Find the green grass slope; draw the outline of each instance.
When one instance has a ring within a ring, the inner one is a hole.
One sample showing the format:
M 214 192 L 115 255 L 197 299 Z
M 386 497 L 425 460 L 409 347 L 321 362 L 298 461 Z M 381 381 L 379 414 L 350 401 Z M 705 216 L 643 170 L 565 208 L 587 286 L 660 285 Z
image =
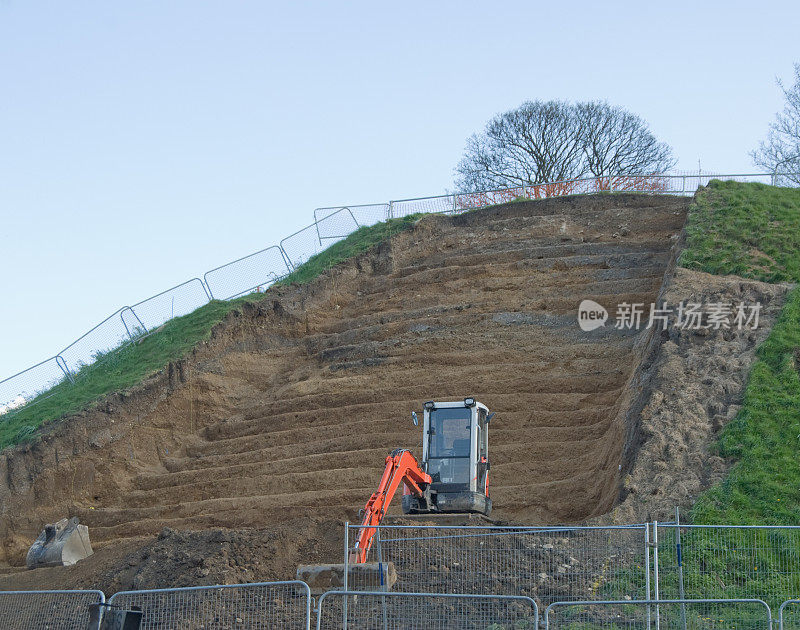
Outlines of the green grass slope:
M 95 361 L 83 367 L 75 376 L 75 385 L 66 380 L 41 393 L 24 407 L 0 416 L 0 449 L 32 439 L 42 424 L 89 407 L 98 400 L 113 392 L 123 391 L 136 385 L 148 376 L 163 368 L 170 362 L 183 358 L 199 343 L 209 338 L 212 328 L 224 319 L 226 315 L 246 301 L 256 301 L 264 298 L 264 294 L 254 293 L 229 301 L 213 301 L 189 314 L 172 319 L 157 331 L 137 341 L 97 356 Z M 398 233 L 410 228 L 421 215 L 412 215 L 361 228 L 313 257 L 279 282 L 279 284 L 302 284 L 310 281 L 335 265 L 361 254 Z
M 790 294 L 778 322 L 760 348 L 749 378 L 740 412 L 722 431 L 716 449 L 721 456 L 735 459 L 736 463 L 725 480 L 702 495 L 692 510 L 691 517 L 695 523 L 782 524 L 800 524 L 800 381 L 798 373 L 800 354 L 800 291 L 795 289 Z M 783 281 L 800 282 L 800 189 L 781 188 L 764 185 L 714 181 L 699 193 L 690 211 L 687 227 L 687 245 L 679 260 L 683 266 L 717 274 L 732 274 L 769 282 Z
M 720 275 L 732 274 L 768 282 L 800 282 L 800 189 L 782 188 L 754 183 L 722 182 L 716 180 L 698 193 L 691 208 L 687 224 L 687 245 L 680 257 L 680 264 L 685 267 Z

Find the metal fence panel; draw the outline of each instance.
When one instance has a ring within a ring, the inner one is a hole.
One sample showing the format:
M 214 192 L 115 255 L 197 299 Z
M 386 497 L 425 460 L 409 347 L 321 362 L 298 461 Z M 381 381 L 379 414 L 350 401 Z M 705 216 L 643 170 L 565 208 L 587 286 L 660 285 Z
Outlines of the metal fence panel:
M 538 626 L 538 609 L 535 601 L 527 597 L 491 595 L 337 591 L 329 591 L 320 596 L 317 614 L 317 629 L 388 630 L 431 630 L 456 628 L 468 630 L 536 630 Z
M 463 193 L 455 195 L 455 200 L 456 212 L 461 212 L 493 205 L 511 202 L 531 195 L 534 189 L 531 187 L 526 187 L 519 187 L 499 190 L 468 193 Z
M 454 195 L 446 195 L 442 196 L 398 200 L 390 202 L 390 208 L 389 212 L 390 218 L 397 218 L 419 213 L 452 213 L 457 211 L 456 198 Z
M 214 299 L 226 300 L 257 290 L 264 289 L 285 275 L 291 270 L 280 247 L 272 246 L 211 270 L 204 275 L 204 279 Z
M 290 264 L 295 269 L 336 242 L 344 238 L 359 227 L 353 215 L 348 208 L 342 208 L 322 218 L 317 222 L 283 239 L 280 245 Z M 322 234 L 328 235 L 323 239 Z
M 144 332 L 151 332 L 171 319 L 185 315 L 208 303 L 210 299 L 202 282 L 199 278 L 194 278 L 131 306 L 128 310 L 122 312 L 122 317 L 126 324 L 127 329 L 131 332 L 138 326 L 144 326 Z
M 780 606 L 779 611 L 779 624 L 780 630 L 800 630 L 800 600 L 796 599 L 784 601 Z
M 122 318 L 122 313 L 129 308 L 125 307 L 114 313 L 94 327 L 59 353 L 71 373 L 77 377 L 81 369 L 93 363 L 100 357 L 130 342 L 131 334 Z
M 385 221 L 389 218 L 389 203 L 377 204 L 355 205 L 332 207 L 318 208 L 314 210 L 314 217 L 315 223 L 319 222 L 323 219 L 341 210 L 347 209 L 359 227 L 366 226 L 370 226 L 380 222 Z M 320 231 L 320 238 L 323 240 L 331 238 L 337 238 L 342 235 L 329 232 L 333 231 L 333 226 L 325 225 Z
M 0 591 L 0 627 L 6 630 L 86 630 L 89 622 L 89 604 L 104 603 L 105 597 L 101 591 L 53 590 L 49 591 Z
M 633 601 L 622 600 L 597 602 L 588 601 L 578 602 L 556 602 L 548 606 L 544 613 L 546 629 L 563 630 L 621 630 L 625 629 L 670 630 L 770 630 L 772 617 L 770 608 L 765 602 L 756 599 L 723 600 L 705 599 L 683 600 Z
M 680 598 L 682 580 L 684 597 L 723 598 L 757 598 L 765 600 L 773 607 L 800 594 L 800 527 L 760 526 L 709 526 L 662 524 L 657 524 L 658 575 L 659 593 L 661 598 Z
M 129 609 L 134 606 L 140 607 L 143 612 L 141 630 L 190 629 L 205 628 L 247 630 L 271 630 L 275 628 L 306 630 L 310 627 L 311 596 L 308 585 L 299 581 L 261 583 L 118 592 L 110 598 L 109 604 Z
M 541 606 L 557 600 L 612 599 L 629 597 L 647 600 L 647 580 L 646 525 L 614 527 L 574 527 L 548 528 L 477 526 L 380 526 L 368 560 L 394 563 L 398 578 L 392 591 L 444 593 L 449 592 L 514 595 L 523 595 L 535 598 Z M 357 539 L 358 526 L 348 525 L 348 544 Z M 359 583 L 356 590 L 380 590 L 380 584 Z
M 53 357 L 6 379 L 0 381 L 0 421 L 9 419 L 19 410 L 42 394 L 40 400 L 47 398 L 55 393 L 54 387 L 66 379 L 67 375 L 59 364 L 59 357 Z

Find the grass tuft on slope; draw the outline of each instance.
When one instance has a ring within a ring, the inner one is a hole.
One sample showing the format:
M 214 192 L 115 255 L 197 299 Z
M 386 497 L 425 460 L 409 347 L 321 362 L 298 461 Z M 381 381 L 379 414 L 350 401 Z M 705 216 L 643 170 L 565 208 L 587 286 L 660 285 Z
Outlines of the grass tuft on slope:
M 98 355 L 95 361 L 82 367 L 76 375 L 74 385 L 66 380 L 43 392 L 22 408 L 0 416 L 0 449 L 35 439 L 39 427 L 43 424 L 90 407 L 105 395 L 130 389 L 171 362 L 183 358 L 199 343 L 209 338 L 213 327 L 244 302 L 264 299 L 264 294 L 252 293 L 230 301 L 213 301 L 186 315 L 172 319 L 156 331 L 138 341 Z M 411 215 L 370 226 L 361 227 L 346 238 L 332 245 L 306 262 L 280 281 L 282 285 L 307 283 L 334 266 L 367 251 L 398 233 L 411 228 L 421 215 Z

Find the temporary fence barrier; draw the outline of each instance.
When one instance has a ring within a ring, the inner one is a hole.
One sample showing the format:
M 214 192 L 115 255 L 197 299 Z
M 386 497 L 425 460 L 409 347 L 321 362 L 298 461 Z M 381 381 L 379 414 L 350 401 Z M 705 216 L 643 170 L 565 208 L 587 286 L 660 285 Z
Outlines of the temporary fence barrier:
M 357 629 L 361 630 L 461 628 L 487 630 L 539 628 L 539 604 L 533 594 L 422 592 L 398 590 L 396 583 L 390 591 L 387 584 L 380 590 L 343 589 L 324 592 L 317 601 L 316 629 Z M 119 592 L 108 600 L 107 609 L 142 610 L 141 630 L 169 628 L 239 628 L 250 630 L 281 628 L 310 630 L 312 622 L 312 601 L 310 589 L 304 581 L 290 581 L 130 591 Z M 543 620 L 545 629 L 596 630 L 646 629 L 651 630 L 770 630 L 773 623 L 786 630 L 800 629 L 800 599 L 789 599 L 780 604 L 776 621 L 767 601 L 761 598 L 646 598 L 624 597 L 611 599 L 558 599 L 545 605 Z M 34 628 L 53 630 L 93 630 L 96 626 L 89 625 L 91 607 L 107 600 L 100 590 L 46 590 L 42 591 L 0 591 L 0 627 L 11 630 Z
M 345 238 L 359 227 L 352 212 L 348 208 L 344 207 L 325 216 L 309 226 L 298 231 L 280 241 L 280 246 L 283 251 L 293 270 L 296 269 L 312 257 L 326 249 L 336 242 Z
M 779 608 L 779 626 L 780 630 L 800 630 L 800 600 L 796 599 L 791 599 L 782 603 Z
M 800 594 L 800 526 L 755 526 L 663 524 L 653 523 L 653 530 L 655 566 L 654 583 L 659 589 L 653 592 L 661 598 L 698 597 L 725 598 L 760 598 L 775 606 Z
M 386 203 L 380 204 L 371 204 L 353 205 L 334 207 L 320 208 L 314 209 L 314 221 L 316 225 L 323 219 L 341 210 L 348 210 L 359 227 L 370 226 L 380 222 L 385 221 L 390 217 L 389 210 L 390 204 Z M 341 235 L 329 233 L 330 227 L 327 226 L 320 229 L 320 239 L 324 240 L 332 238 L 339 238 Z
M 761 599 L 670 599 L 640 601 L 629 600 L 585 601 L 569 601 L 555 602 L 547 606 L 544 613 L 545 629 L 638 630 L 770 630 L 772 622 L 771 608 Z
M 204 275 L 205 284 L 213 298 L 224 300 L 231 299 L 250 292 L 263 290 L 292 270 L 280 247 L 272 246 L 226 264 L 211 270 Z
M 59 391 L 57 387 L 65 381 L 69 382 L 71 374 L 67 369 L 66 364 L 61 357 L 56 356 L 39 363 L 0 382 L 0 415 L 0 422 L 5 416 L 10 417 L 14 411 L 22 408 L 32 400 L 39 396 L 43 399 L 49 398 Z
M 131 306 L 122 313 L 128 331 L 133 331 L 139 328 L 144 333 L 151 332 L 169 320 L 188 314 L 211 301 L 211 297 L 202 281 L 198 278 L 194 278 Z M 126 322 L 126 314 L 132 314 L 133 318 Z
M 368 561 L 394 564 L 398 580 L 392 587 L 393 591 L 416 592 L 451 592 L 531 596 L 543 606 L 552 601 L 572 599 L 610 599 L 621 598 L 648 599 L 649 575 L 648 527 L 643 525 L 587 527 L 429 526 L 381 525 L 377 530 Z M 360 526 L 347 523 L 345 527 L 345 562 L 348 581 L 344 585 L 354 590 L 380 590 L 381 584 L 367 581 L 359 574 L 358 580 L 350 579 L 350 556 Z M 384 572 L 375 573 L 376 581 Z
M 41 591 L 0 591 L 0 628 L 7 630 L 29 630 L 33 629 L 62 630 L 86 630 L 89 622 L 89 605 L 105 602 L 105 595 L 99 590 L 43 590 Z
M 123 307 L 98 324 L 89 331 L 58 353 L 63 360 L 66 367 L 72 377 L 76 376 L 84 367 L 90 365 L 105 354 L 130 341 L 136 332 L 128 329 L 122 315 L 129 307 Z
M 383 592 L 377 591 L 329 591 L 319 597 L 316 630 L 427 630 L 450 629 L 479 630 L 523 629 L 538 630 L 538 606 L 532 598 L 522 596 L 484 595 L 475 594 Z
M 164 628 L 240 628 L 250 630 L 271 630 L 275 628 L 309 630 L 311 621 L 311 594 L 307 584 L 300 581 L 283 581 L 246 584 L 207 586 L 118 592 L 110 598 L 109 605 L 129 609 L 136 606 L 142 610 L 141 630 L 160 630 Z

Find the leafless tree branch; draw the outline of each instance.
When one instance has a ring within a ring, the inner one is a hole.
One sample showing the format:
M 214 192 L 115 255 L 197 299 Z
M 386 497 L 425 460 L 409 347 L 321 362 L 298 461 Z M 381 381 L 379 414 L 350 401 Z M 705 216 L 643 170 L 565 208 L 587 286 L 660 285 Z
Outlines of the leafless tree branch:
M 770 124 L 768 135 L 766 140 L 760 143 L 759 148 L 751 152 L 751 156 L 755 164 L 762 167 L 771 172 L 781 172 L 790 174 L 778 177 L 776 184 L 800 186 L 800 127 L 800 63 L 796 63 L 794 67 L 795 76 L 793 85 L 788 89 L 779 79 L 778 84 L 785 97 L 785 103 L 783 111 L 777 114 L 774 122 Z
M 649 174 L 665 172 L 675 164 L 670 147 L 653 136 L 642 119 L 622 109 L 603 102 L 592 102 L 572 104 L 560 101 L 528 101 L 516 109 L 495 116 L 481 133 L 469 137 L 463 157 L 456 168 L 456 186 L 463 192 L 537 184 L 572 179 L 590 175 Z

